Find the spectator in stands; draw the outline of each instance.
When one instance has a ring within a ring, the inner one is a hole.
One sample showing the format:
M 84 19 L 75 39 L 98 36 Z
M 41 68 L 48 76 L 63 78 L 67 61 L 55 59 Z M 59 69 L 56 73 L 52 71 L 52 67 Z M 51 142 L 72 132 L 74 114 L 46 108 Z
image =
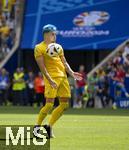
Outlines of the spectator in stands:
M 86 108 L 87 106 L 88 101 L 90 97 L 89 91 L 88 90 L 88 86 L 90 85 L 86 84 L 84 88 L 83 97 L 83 108 Z
M 127 97 L 129 97 L 129 94 L 126 89 L 124 84 L 125 74 L 126 74 L 124 70 L 122 65 L 117 65 L 116 67 L 116 71 L 114 77 L 112 77 L 112 78 L 114 82 L 113 81 L 114 86 L 119 87 L 120 87 L 122 91 L 125 95 Z
M 97 83 L 97 87 L 96 91 L 97 91 L 96 95 L 98 96 L 101 101 L 102 106 L 105 107 L 107 106 L 109 100 L 108 85 L 108 81 L 106 75 L 105 76 L 101 76 L 98 81 Z
M 15 22 L 13 18 L 9 18 L 6 23 L 7 23 L 7 27 L 8 26 L 10 30 L 14 30 L 15 24 L 14 25 Z
M 127 54 L 129 54 L 129 41 L 127 41 L 125 45 L 123 55 L 122 55 L 124 59 L 125 61 L 126 59 Z
M 27 83 L 28 95 L 29 102 L 30 106 L 33 106 L 34 100 L 34 76 L 33 72 L 29 72 L 28 75 Z
M 126 72 L 126 77 L 129 78 L 129 66 L 128 69 Z
M 112 101 L 112 104 L 114 104 L 115 98 L 115 92 L 113 87 L 114 87 L 113 81 L 114 83 L 113 77 L 115 76 L 116 72 L 116 65 L 112 63 L 110 66 L 110 67 L 111 68 L 106 70 L 108 82 L 109 84 L 109 97 Z
M 124 58 L 124 64 L 126 64 L 129 68 L 129 54 L 127 53 Z
M 9 33 L 10 33 L 10 29 L 9 28 L 6 24 L 6 21 L 4 21 L 3 20 L 2 25 L 0 29 L 1 36 L 2 40 L 2 42 L 5 42 L 7 37 L 8 37 Z
M 4 51 L 3 53 L 1 46 L 0 49 L 0 63 L 2 61 L 4 56 Z
M 21 0 L 11 0 L 11 7 L 10 14 L 10 18 L 14 18 L 15 16 L 15 10 L 16 12 L 15 7 L 17 2 Z
M 113 61 L 113 63 L 117 65 L 118 64 L 123 64 L 123 60 L 122 53 L 120 52 L 118 52 L 114 58 Z
M 106 72 L 107 70 L 107 75 L 109 79 L 111 79 L 115 76 L 116 70 L 116 65 L 112 63 L 109 67 L 107 64 L 107 68 Z
M 75 79 L 70 76 L 68 76 L 68 79 L 71 91 L 71 98 L 69 102 L 70 102 L 70 106 L 72 107 L 76 107 L 76 98 L 77 100 L 76 93 L 76 81 L 74 80 Z
M 6 1 L 8 0 L 3 0 L 2 3 L 2 9 L 4 13 L 6 18 L 9 18 L 11 14 L 14 1 L 15 0 L 10 0 Z
M 1 68 L 0 75 L 0 105 L 6 104 L 7 102 L 8 93 L 9 83 L 9 77 L 7 71 L 3 68 L 2 70 Z
M 23 101 L 23 88 L 24 76 L 23 71 L 22 73 L 20 68 L 17 68 L 15 73 L 13 75 L 13 84 L 12 88 L 13 92 L 13 105 L 19 105 L 17 104 L 23 105 L 24 104 Z
M 77 99 L 77 103 L 75 107 L 79 108 L 82 107 L 82 101 L 84 89 L 86 82 L 86 77 L 85 66 L 84 65 L 80 65 L 79 67 L 79 71 L 78 72 L 82 75 L 83 79 L 79 81 L 80 80 L 76 81 L 76 89 Z
M 2 46 L 2 51 L 5 57 L 10 51 L 10 49 L 6 43 L 3 43 Z
M 99 77 L 103 76 L 101 77 L 105 76 L 105 72 L 103 68 L 99 68 L 97 71 L 97 76 Z
M 4 17 L 2 9 L 0 7 L 0 28 L 2 26 L 2 22 L 5 21 L 5 17 Z
M 43 77 L 41 72 L 40 71 L 36 77 L 35 76 L 34 83 L 34 87 L 36 95 L 36 101 L 38 105 L 39 107 L 42 102 L 44 106 L 45 105 L 45 101 L 44 94 L 45 87 Z
M 8 37 L 7 38 L 6 42 L 9 48 L 11 49 L 15 43 L 16 39 L 15 38 L 15 34 L 14 30 L 10 30 L 10 33 Z
M 2 51 L 2 53 L 0 55 L 0 61 L 2 61 L 7 55 L 7 53 L 9 53 L 15 42 L 15 33 L 16 35 L 15 30 L 16 32 L 15 27 L 15 9 L 14 9 L 16 4 L 16 0 L 2 0 L 0 4 L 0 51 Z
M 96 95 L 97 85 L 99 79 L 96 71 L 93 75 L 88 78 L 88 87 L 89 97 L 88 106 L 93 107 L 94 107 L 94 99 Z
M 27 86 L 26 84 L 27 80 L 27 74 L 25 72 L 23 67 L 20 68 L 21 74 L 23 74 L 23 79 L 21 84 L 22 88 L 22 92 L 23 96 L 22 94 L 23 101 L 23 105 L 26 106 L 28 105 L 28 99 Z
M 107 74 L 112 71 L 113 61 L 111 58 L 105 65 L 104 67 L 105 71 Z

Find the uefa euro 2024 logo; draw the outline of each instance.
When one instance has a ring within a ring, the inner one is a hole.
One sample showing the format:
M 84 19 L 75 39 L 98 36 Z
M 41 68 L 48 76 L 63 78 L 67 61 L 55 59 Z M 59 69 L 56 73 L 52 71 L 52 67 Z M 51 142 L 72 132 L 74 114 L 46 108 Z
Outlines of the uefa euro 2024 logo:
M 84 27 L 88 26 L 90 27 L 93 26 L 99 26 L 103 24 L 109 20 L 110 16 L 108 12 L 102 11 L 91 11 L 89 12 L 84 12 L 80 14 L 79 14 L 73 19 L 73 23 L 77 26 L 82 27 L 86 26 Z

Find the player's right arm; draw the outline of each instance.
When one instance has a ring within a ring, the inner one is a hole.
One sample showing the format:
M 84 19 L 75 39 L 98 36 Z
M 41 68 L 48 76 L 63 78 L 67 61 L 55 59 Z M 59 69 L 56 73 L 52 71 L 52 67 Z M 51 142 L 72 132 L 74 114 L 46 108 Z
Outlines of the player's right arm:
M 44 75 L 49 82 L 50 84 L 53 88 L 57 88 L 57 85 L 56 84 L 51 77 L 48 72 L 45 65 L 44 60 L 43 54 L 39 51 L 41 50 L 36 47 L 35 48 L 35 59 L 38 65 L 40 70 Z
M 40 69 L 40 70 L 44 75 L 49 82 L 50 84 L 53 88 L 57 88 L 57 86 L 55 82 L 53 81 L 48 72 L 45 66 L 43 56 L 38 56 L 37 58 L 36 56 L 36 61 Z

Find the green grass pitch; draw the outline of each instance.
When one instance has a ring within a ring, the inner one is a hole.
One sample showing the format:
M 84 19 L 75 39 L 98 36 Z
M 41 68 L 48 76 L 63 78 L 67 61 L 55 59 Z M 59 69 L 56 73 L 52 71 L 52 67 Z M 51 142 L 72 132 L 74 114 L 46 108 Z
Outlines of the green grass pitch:
M 129 109 L 119 109 L 115 110 L 109 109 L 69 109 L 69 110 L 65 112 L 63 116 L 58 121 L 55 125 L 54 127 L 54 131 L 56 138 L 51 140 L 51 150 L 129 150 Z M 40 108 L 24 107 L 14 107 L 10 106 L 6 107 L 2 106 L 4 107 L 0 107 L 0 125 L 34 125 Z M 46 118 L 49 119 L 49 116 Z

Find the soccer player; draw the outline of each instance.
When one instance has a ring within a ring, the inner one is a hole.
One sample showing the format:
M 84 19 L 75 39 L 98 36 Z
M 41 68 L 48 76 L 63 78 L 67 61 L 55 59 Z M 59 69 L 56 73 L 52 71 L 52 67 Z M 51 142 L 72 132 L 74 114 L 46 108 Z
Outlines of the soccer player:
M 55 123 L 62 115 L 65 109 L 66 110 L 68 108 L 69 104 L 69 98 L 71 97 L 70 88 L 67 78 L 66 72 L 70 74 L 75 80 L 82 80 L 82 75 L 77 72 L 75 72 L 71 69 L 66 60 L 63 51 L 63 49 L 61 49 L 61 53 L 57 56 L 56 57 L 52 57 L 48 56 L 46 52 L 47 50 L 47 46 L 51 43 L 55 43 L 56 41 L 56 34 L 57 30 L 55 26 L 50 24 L 46 25 L 43 28 L 42 34 L 43 34 L 44 41 L 43 41 L 35 46 L 34 54 L 35 56 L 36 61 L 44 77 L 45 89 L 45 94 L 46 102 L 45 106 L 42 107 L 39 113 L 39 114 L 36 125 L 39 126 L 41 125 L 48 113 L 53 107 L 54 101 L 54 100 L 57 96 L 59 99 L 59 106 L 54 109 L 51 115 L 48 125 L 44 125 L 44 127 L 46 130 L 48 134 L 49 139 L 50 138 L 53 136 L 51 131 L 52 127 Z

